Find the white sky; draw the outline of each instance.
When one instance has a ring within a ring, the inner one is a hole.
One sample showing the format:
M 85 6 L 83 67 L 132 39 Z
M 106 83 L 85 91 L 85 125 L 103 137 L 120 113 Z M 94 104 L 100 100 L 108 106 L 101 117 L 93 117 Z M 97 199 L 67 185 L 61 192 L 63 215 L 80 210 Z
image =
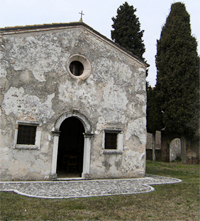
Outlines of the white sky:
M 117 16 L 117 9 L 120 5 L 124 4 L 125 0 L 50 0 L 0 0 L 0 27 L 32 25 L 35 24 L 64 23 L 80 21 L 80 13 L 82 9 L 84 14 L 83 21 L 88 25 L 105 36 L 111 39 L 112 22 L 111 18 Z M 145 31 L 143 37 L 146 49 L 144 57 L 150 65 L 149 70 L 149 75 L 147 79 L 152 87 L 156 82 L 156 69 L 155 65 L 156 45 L 156 40 L 159 39 L 162 27 L 165 24 L 166 18 L 169 15 L 171 4 L 180 1 L 172 0 L 127 0 L 128 3 L 137 9 L 136 14 L 141 24 L 141 29 Z M 197 41 L 200 42 L 200 0 L 182 0 L 181 2 L 185 4 L 187 12 L 190 14 L 190 20 L 192 31 L 192 35 L 196 37 Z M 198 54 L 200 54 L 200 46 L 198 46 Z

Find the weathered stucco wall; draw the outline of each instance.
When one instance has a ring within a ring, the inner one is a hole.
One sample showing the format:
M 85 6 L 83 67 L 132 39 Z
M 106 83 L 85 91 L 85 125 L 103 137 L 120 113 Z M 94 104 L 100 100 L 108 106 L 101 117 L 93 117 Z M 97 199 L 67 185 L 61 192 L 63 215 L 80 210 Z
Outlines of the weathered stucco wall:
M 1 47 L 0 56 L 1 62 L 0 79 L 1 95 L 0 99 L 1 105 L 0 143 L 1 149 L 1 179 L 5 180 L 20 179 L 47 179 L 51 172 L 53 145 L 53 137 L 51 133 L 55 125 L 56 120 L 64 113 L 68 113 L 76 109 L 90 121 L 94 135 L 91 142 L 90 178 L 123 177 L 132 177 L 143 176 L 145 172 L 146 119 L 146 76 L 145 69 L 140 62 L 90 31 L 82 27 L 70 27 L 59 30 L 41 31 L 7 34 L 3 35 L 0 43 Z M 39 127 L 41 131 L 40 149 L 35 150 L 15 149 L 14 144 L 15 128 L 18 121 L 30 121 L 39 122 Z M 67 61 L 72 54 L 79 54 L 85 56 L 91 64 L 91 74 L 86 80 L 73 79 L 67 71 Z M 103 153 L 103 129 L 121 128 L 123 132 L 123 153 L 113 154 Z

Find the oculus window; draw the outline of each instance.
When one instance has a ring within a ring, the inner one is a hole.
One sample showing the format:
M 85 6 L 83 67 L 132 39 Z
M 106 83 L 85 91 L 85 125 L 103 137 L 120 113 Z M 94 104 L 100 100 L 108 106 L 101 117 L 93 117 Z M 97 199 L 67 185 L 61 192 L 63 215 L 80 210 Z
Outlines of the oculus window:
M 78 76 L 82 75 L 84 68 L 81 62 L 77 61 L 73 61 L 72 63 L 71 61 L 70 67 L 70 71 L 73 75 Z
M 67 66 L 66 67 L 68 72 L 72 78 L 76 79 L 85 80 L 90 75 L 91 71 L 91 67 L 90 63 L 88 59 L 82 55 L 78 54 L 73 54 L 75 55 L 70 56 L 67 62 Z

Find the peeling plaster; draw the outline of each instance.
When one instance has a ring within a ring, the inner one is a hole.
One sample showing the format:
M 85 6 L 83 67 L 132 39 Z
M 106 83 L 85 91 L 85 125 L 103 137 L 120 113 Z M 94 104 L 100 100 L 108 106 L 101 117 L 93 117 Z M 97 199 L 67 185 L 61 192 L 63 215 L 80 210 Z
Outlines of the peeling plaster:
M 131 177 L 137 177 L 145 174 L 145 166 L 146 122 L 146 74 L 142 64 L 125 52 L 92 31 L 82 27 L 74 27 L 65 29 L 30 31 L 26 30 L 22 33 L 7 34 L 3 35 L 2 48 L 0 55 L 0 73 L 1 81 L 0 85 L 2 92 L 1 98 L 2 106 L 0 114 L 2 125 L 0 125 L 1 137 L 0 143 L 2 152 L 1 157 L 3 179 L 46 179 L 51 174 L 53 149 L 55 144 L 54 137 L 51 132 L 60 118 L 64 119 L 75 111 L 87 118 L 92 131 L 96 131 L 91 139 L 91 146 L 88 172 L 90 178 Z M 41 141 L 39 150 L 21 150 L 13 149 L 13 141 L 16 122 L 21 121 L 36 121 L 40 123 Z M 91 66 L 91 73 L 87 79 L 74 79 L 68 72 L 67 60 L 76 53 L 88 59 Z M 104 129 L 120 128 L 123 133 L 123 149 L 119 155 L 114 152 L 107 155 L 103 153 L 104 142 L 103 135 Z
M 146 122 L 146 118 L 137 118 L 139 119 L 135 119 L 133 122 L 129 122 L 128 124 L 127 131 L 125 137 L 126 140 L 128 141 L 131 137 L 131 136 L 135 135 L 134 136 L 138 137 L 141 143 L 141 144 L 146 145 L 146 134 L 145 130 Z
M 14 87 L 12 87 L 5 93 L 4 98 L 2 105 L 2 109 L 4 110 L 6 115 L 10 115 L 12 113 L 20 117 L 21 116 L 25 115 L 33 117 L 35 119 L 39 119 L 41 120 L 45 118 L 50 118 L 53 116 L 54 112 L 52 109 L 52 99 L 53 99 L 55 95 L 54 93 L 47 96 L 47 98 L 45 102 L 43 104 L 37 96 L 35 96 L 24 94 L 24 88 L 20 87 L 19 89 Z

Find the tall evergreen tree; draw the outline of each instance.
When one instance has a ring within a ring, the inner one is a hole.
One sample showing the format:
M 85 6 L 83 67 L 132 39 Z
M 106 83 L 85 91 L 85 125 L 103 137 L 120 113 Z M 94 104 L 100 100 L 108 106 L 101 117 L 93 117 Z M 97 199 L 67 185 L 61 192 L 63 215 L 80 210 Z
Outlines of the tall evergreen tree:
M 113 22 L 112 28 L 115 29 L 111 31 L 111 37 L 113 41 L 131 52 L 135 55 L 142 59 L 143 59 L 143 54 L 145 51 L 145 46 L 142 39 L 144 30 L 140 30 L 140 24 L 139 19 L 135 14 L 136 10 L 133 6 L 129 6 L 129 5 L 126 1 L 124 4 L 120 6 L 117 10 L 117 14 L 116 18 L 113 17 L 112 19 L 114 23 Z
M 152 87 L 148 85 L 148 81 L 147 84 L 147 118 L 147 132 L 151 133 L 155 133 L 156 130 L 161 130 L 163 128 L 162 119 L 162 114 L 160 110 L 159 106 L 157 102 L 156 93 L 156 88 L 152 88 Z
M 180 136 L 185 136 L 192 135 L 196 129 L 198 121 L 191 125 L 190 123 L 194 118 L 196 105 L 195 105 L 198 99 L 199 75 L 198 68 L 197 41 L 191 34 L 190 21 L 190 16 L 187 12 L 184 4 L 179 2 L 172 4 L 170 13 L 161 32 L 160 40 L 157 40 L 157 53 L 156 57 L 157 75 L 157 83 L 156 85 L 157 95 L 163 118 L 163 122 L 168 132 L 176 132 L 180 134 Z

